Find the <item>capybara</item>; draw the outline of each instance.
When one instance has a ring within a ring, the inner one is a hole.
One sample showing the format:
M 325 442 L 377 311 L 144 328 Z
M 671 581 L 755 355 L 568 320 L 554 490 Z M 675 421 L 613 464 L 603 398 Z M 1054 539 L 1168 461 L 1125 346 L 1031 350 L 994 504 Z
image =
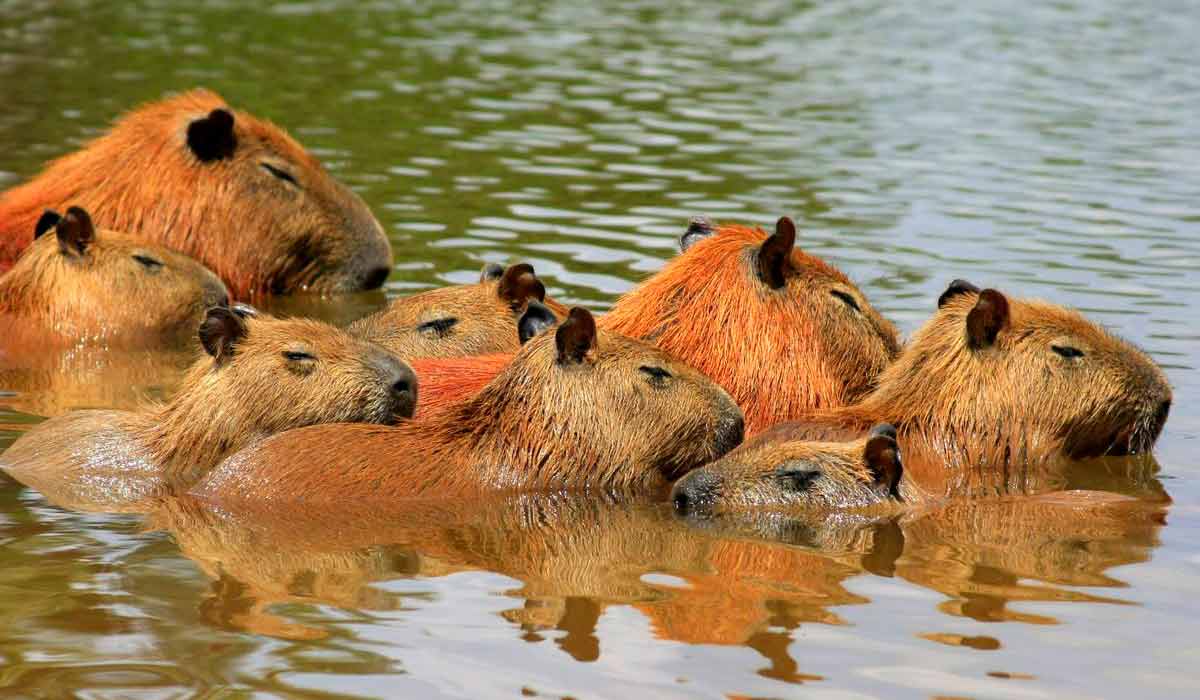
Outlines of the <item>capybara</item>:
M 440 288 L 397 299 L 386 308 L 349 325 L 350 332 L 380 344 L 404 358 L 457 357 L 497 353 L 515 353 L 520 346 L 521 335 L 535 334 L 547 323 L 553 324 L 567 313 L 567 309 L 557 302 L 546 297 L 545 288 L 529 263 L 518 263 L 505 269 L 493 264 L 485 265 L 479 283 Z M 539 319 L 527 318 L 527 322 L 541 321 L 533 327 L 519 330 L 518 323 L 531 301 L 541 302 L 554 311 L 554 315 Z
M 389 424 L 413 414 L 417 391 L 416 377 L 409 367 L 387 350 L 316 320 L 276 320 L 239 305 L 236 309 L 212 308 L 200 326 L 199 337 L 207 354 L 193 365 L 176 396 L 164 405 L 137 411 L 77 411 L 39 424 L 0 455 L 0 464 L 9 474 L 61 504 L 80 509 L 111 510 L 134 508 L 146 498 L 184 490 L 222 459 L 258 439 L 293 428 L 328 422 L 369 422 Z
M 730 393 L 745 413 L 747 434 L 753 435 L 778 422 L 793 419 L 812 410 L 847 405 L 864 397 L 900 349 L 895 328 L 872 308 L 861 291 L 835 266 L 795 248 L 795 226 L 784 216 L 770 237 L 760 229 L 734 225 L 715 227 L 705 219 L 694 219 L 683 239 L 684 251 L 661 270 L 618 300 L 612 310 L 598 320 L 601 328 L 650 342 L 706 374 Z M 506 363 L 503 357 L 485 357 L 473 368 L 460 361 L 428 362 L 419 370 L 428 403 L 420 412 L 459 401 L 473 394 Z
M 472 398 L 450 409 L 392 428 L 333 426 L 292 431 L 260 443 L 229 458 L 192 490 L 204 500 L 258 502 L 269 508 L 289 503 L 391 501 L 406 497 L 471 495 L 507 491 L 570 490 L 638 493 L 661 492 L 675 477 L 728 451 L 743 438 L 743 415 L 726 392 L 695 370 L 650 345 L 612 333 L 597 333 L 591 313 L 575 307 L 553 334 L 547 332 L 530 339 L 499 375 Z
M 898 359 L 880 375 L 877 388 L 857 405 L 809 413 L 787 429 L 794 439 L 848 439 L 862 434 L 878 422 L 894 424 L 905 456 L 906 481 L 935 496 L 960 496 L 1044 490 L 1042 468 L 1087 457 L 1141 453 L 1151 450 L 1168 416 L 1172 395 L 1164 374 L 1146 354 L 1070 309 L 1040 301 L 1011 298 L 994 289 L 980 290 L 972 284 L 956 280 L 940 298 L 938 311 L 915 334 Z
M 27 353 L 43 354 L 49 347 L 86 346 L 133 348 L 174 345 L 193 332 L 208 307 L 228 304 L 227 289 L 213 273 L 186 256 L 109 231 L 97 231 L 87 211 L 72 205 L 63 216 L 47 210 L 33 231 L 37 240 L 19 257 L 17 264 L 0 277 L 0 366 L 17 362 Z
M 112 129 L 74 153 L 55 160 L 29 182 L 0 194 L 0 270 L 8 267 L 31 241 L 35 223 L 45 209 L 62 209 L 73 203 L 88 209 L 100 227 L 125 232 L 143 242 L 153 242 L 196 258 L 219 275 L 236 297 L 307 290 L 338 292 L 377 288 L 385 281 L 392 264 L 390 245 L 379 224 L 359 196 L 334 180 L 306 150 L 279 127 L 243 112 L 232 110 L 221 97 L 209 91 L 195 90 L 140 107 L 117 120 Z

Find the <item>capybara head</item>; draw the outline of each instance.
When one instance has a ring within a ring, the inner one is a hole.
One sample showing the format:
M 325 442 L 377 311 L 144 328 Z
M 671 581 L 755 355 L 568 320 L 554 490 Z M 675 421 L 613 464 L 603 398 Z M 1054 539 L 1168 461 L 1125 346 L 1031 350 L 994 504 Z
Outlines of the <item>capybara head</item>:
M 34 242 L 22 255 L 17 264 L 0 279 L 0 310 L 44 327 L 73 342 L 145 342 L 190 337 L 208 307 L 228 304 L 227 289 L 213 273 L 189 257 L 110 231 L 97 231 L 87 211 L 72 205 L 63 216 L 47 210 L 37 223 Z
M 720 456 L 742 441 L 744 416 L 726 392 L 697 371 L 653 346 L 612 333 L 598 332 L 590 312 L 575 307 L 553 333 L 545 332 L 529 340 L 506 368 L 473 398 L 438 419 L 448 426 L 459 425 L 468 430 L 487 422 L 493 444 L 481 446 L 495 464 L 530 464 L 519 477 L 529 485 L 562 488 L 636 488 L 641 490 L 665 484 L 688 470 Z
M 762 433 L 718 460 L 681 478 L 673 487 L 671 498 L 677 510 L 684 513 L 719 514 L 725 512 L 759 510 L 787 510 L 860 508 L 898 500 L 902 465 L 894 427 L 888 424 L 876 425 L 864 439 L 843 443 L 816 442 L 794 439 L 786 424 Z
M 694 220 L 682 242 L 684 251 L 653 276 L 620 299 L 601 322 L 604 328 L 649 341 L 709 375 L 729 392 L 746 413 L 748 433 L 754 433 L 807 411 L 853 403 L 871 390 L 879 373 L 893 360 L 899 349 L 895 328 L 873 309 L 861 291 L 837 268 L 794 247 L 796 231 L 790 218 L 780 218 L 772 236 L 756 228 L 731 225 L 714 227 L 704 219 Z
M 1040 301 L 1018 299 L 957 280 L 942 294 L 936 315 L 916 332 L 905 352 L 880 378 L 880 389 L 861 404 L 865 412 L 892 417 L 898 425 L 926 426 L 943 436 L 974 436 L 976 440 L 1010 436 L 999 442 L 1033 456 L 1063 454 L 1070 458 L 1137 453 L 1150 450 L 1165 423 L 1173 394 L 1163 373 L 1145 353 L 1070 309 Z
M 557 317 L 537 302 L 545 302 L 564 316 L 567 310 L 546 297 L 545 288 L 530 264 L 518 263 L 505 269 L 493 264 L 484 267 L 479 283 L 440 288 L 398 299 L 383 310 L 354 322 L 349 329 L 353 334 L 378 343 L 405 358 L 432 357 L 459 357 L 516 351 L 525 339 L 557 321 Z M 526 315 L 532 301 L 540 315 Z
M 40 209 L 75 202 L 87 207 L 100 225 L 189 254 L 213 269 L 238 297 L 261 293 L 287 293 L 304 289 L 336 293 L 381 287 L 392 266 L 391 248 L 377 220 L 358 196 L 332 178 L 313 156 L 279 127 L 230 107 L 215 93 L 198 89 L 142 106 L 119 119 L 110 131 L 79 150 L 54 162 L 36 179 L 0 197 L 0 208 L 13 220 L 39 215 Z

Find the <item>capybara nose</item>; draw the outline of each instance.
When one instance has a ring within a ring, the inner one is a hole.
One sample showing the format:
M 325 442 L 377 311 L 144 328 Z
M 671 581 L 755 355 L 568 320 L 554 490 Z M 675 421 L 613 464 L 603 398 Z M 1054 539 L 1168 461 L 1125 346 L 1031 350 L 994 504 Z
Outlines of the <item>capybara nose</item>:
M 1155 441 L 1160 434 L 1168 417 L 1172 401 L 1168 399 L 1161 402 L 1156 410 L 1153 418 L 1152 429 L 1151 433 Z
M 739 445 L 743 441 L 745 424 L 744 415 L 740 409 L 734 406 L 732 411 L 728 411 L 723 414 L 716 431 L 714 448 L 715 452 L 714 459 L 723 455 Z
M 390 273 L 390 267 L 385 267 L 381 266 L 370 269 L 366 274 L 363 280 L 363 290 L 373 290 L 381 287 L 386 280 Z
M 214 306 L 228 308 L 230 301 L 229 297 L 227 293 L 222 293 L 218 298 Z
M 672 496 L 672 502 L 676 510 L 681 513 L 686 513 L 690 502 L 690 497 L 686 489 L 680 489 L 676 488 Z
M 406 365 L 400 364 L 393 376 L 390 386 L 390 397 L 396 415 L 405 418 L 411 418 L 415 413 L 418 391 L 416 373 Z
M 677 512 L 682 514 L 695 513 L 703 510 L 711 504 L 720 487 L 721 477 L 708 470 L 701 469 L 690 473 L 677 481 L 672 489 L 671 500 Z

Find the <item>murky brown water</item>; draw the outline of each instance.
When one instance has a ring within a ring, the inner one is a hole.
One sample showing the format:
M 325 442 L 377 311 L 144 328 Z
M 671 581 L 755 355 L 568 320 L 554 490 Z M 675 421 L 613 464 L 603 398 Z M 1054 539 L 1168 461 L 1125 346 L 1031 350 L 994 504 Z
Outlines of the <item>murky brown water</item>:
M 313 514 L 302 522 L 277 523 L 180 504 L 145 523 L 133 517 L 70 513 L 0 476 L 0 695 L 166 698 L 226 687 L 237 695 L 687 697 L 753 696 L 1194 697 L 1200 690 L 1200 547 L 1200 379 L 1200 72 L 1196 68 L 1200 7 L 1192 2 L 1030 4 L 855 0 L 843 3 L 590 3 L 425 3 L 405 10 L 365 3 L 225 4 L 0 2 L 0 187 L 18 182 L 137 102 L 198 84 L 215 88 L 237 105 L 285 124 L 367 199 L 391 233 L 399 261 L 388 294 L 472 279 L 484 261 L 531 260 L 556 296 L 600 310 L 671 254 L 682 224 L 694 213 L 765 224 L 788 212 L 802 227 L 802 244 L 844 266 L 883 311 L 909 331 L 927 315 L 948 279 L 959 277 L 1078 306 L 1143 346 L 1168 369 L 1177 398 L 1154 464 L 1105 461 L 1082 468 L 1074 484 L 1140 496 L 1141 502 L 1027 501 L 914 513 L 881 521 L 742 520 L 695 529 L 661 508 L 534 497 L 483 504 L 437 503 L 395 514 Z M 182 356 L 53 357 L 46 367 L 0 369 L 0 418 L 0 448 L 39 417 L 81 406 L 123 406 L 171 391 Z M 382 294 L 332 302 L 289 300 L 279 310 L 348 319 L 382 302 Z

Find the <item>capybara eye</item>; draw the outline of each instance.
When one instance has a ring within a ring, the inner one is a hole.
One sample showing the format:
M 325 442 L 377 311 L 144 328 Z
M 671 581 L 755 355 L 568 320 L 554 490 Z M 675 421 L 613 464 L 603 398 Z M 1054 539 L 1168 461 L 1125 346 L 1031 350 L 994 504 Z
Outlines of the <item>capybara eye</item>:
M 264 162 L 260 165 L 274 177 L 297 186 L 300 185 L 293 175 L 283 170 L 268 163 Z
M 301 351 L 284 351 L 282 354 L 285 359 L 291 362 L 313 361 L 317 360 L 315 356 L 309 353 Z
M 831 290 L 831 295 L 837 298 L 855 311 L 861 311 L 860 307 L 856 300 L 849 294 L 840 290 Z
M 419 332 L 439 338 L 447 335 L 450 330 L 458 323 L 458 319 L 453 317 L 449 317 L 428 321 L 420 324 L 417 328 Z
M 164 267 L 164 263 L 163 262 L 152 257 L 140 254 L 134 254 L 132 256 L 134 260 L 148 270 L 152 271 L 156 271 Z
M 1072 346 L 1058 345 L 1051 345 L 1051 349 L 1057 354 L 1066 359 L 1074 359 L 1083 357 L 1084 353 L 1080 350 Z
M 668 379 L 672 377 L 671 373 L 663 368 L 654 366 L 642 366 L 638 369 L 647 375 L 653 383 L 659 384 L 663 383 Z
M 804 470 L 787 469 L 778 471 L 775 475 L 776 480 L 783 489 L 795 492 L 806 492 L 821 475 L 821 472 L 813 470 Z

